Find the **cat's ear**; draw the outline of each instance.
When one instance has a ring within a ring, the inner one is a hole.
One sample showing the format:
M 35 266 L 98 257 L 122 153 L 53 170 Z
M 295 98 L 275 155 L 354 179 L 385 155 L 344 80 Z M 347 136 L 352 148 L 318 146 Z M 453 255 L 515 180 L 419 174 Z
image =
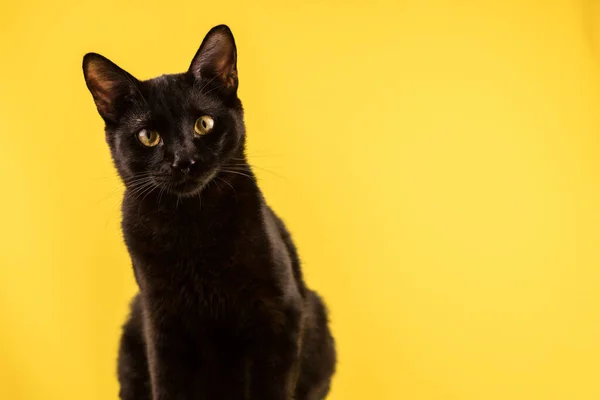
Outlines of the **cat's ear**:
M 99 113 L 106 122 L 116 122 L 121 112 L 119 112 L 124 101 L 127 97 L 135 92 L 138 81 L 131 75 L 106 58 L 96 53 L 87 53 L 83 59 L 83 70 L 85 79 L 87 86 L 91 93 L 95 102 Z
M 236 47 L 233 35 L 228 26 L 224 25 L 220 25 L 211 29 L 205 37 L 190 66 L 189 71 L 196 79 L 207 79 L 212 80 L 231 93 L 236 91 L 238 83 L 237 65 L 236 67 L 237 58 Z

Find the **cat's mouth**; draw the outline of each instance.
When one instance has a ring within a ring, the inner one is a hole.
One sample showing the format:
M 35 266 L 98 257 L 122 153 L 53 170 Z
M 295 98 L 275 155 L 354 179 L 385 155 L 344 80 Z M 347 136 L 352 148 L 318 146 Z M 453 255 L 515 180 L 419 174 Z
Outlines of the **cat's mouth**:
M 179 196 L 186 197 L 192 197 L 198 195 L 217 174 L 217 170 L 216 168 L 201 174 L 203 175 L 197 177 L 187 176 L 178 181 L 165 184 L 163 183 L 160 185 L 166 186 L 168 191 Z
M 194 180 L 185 180 L 187 181 L 180 182 L 172 185 L 171 190 L 177 194 L 184 195 L 188 194 L 192 195 L 202 187 L 202 182 Z

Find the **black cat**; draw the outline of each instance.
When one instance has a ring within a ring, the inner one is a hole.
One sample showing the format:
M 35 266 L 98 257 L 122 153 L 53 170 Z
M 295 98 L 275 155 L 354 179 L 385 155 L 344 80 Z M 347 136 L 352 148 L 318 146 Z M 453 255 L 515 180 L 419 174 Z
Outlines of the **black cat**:
M 304 285 L 296 249 L 284 225 L 266 203 L 246 159 L 244 150 L 245 136 L 242 105 L 237 96 L 236 46 L 229 27 L 222 25 L 212 29 L 205 38 L 186 73 L 162 76 L 141 82 L 99 54 L 88 53 L 83 60 L 84 77 L 106 126 L 106 137 L 116 167 L 126 187 L 122 208 L 122 229 L 140 291 L 132 301 L 131 314 L 123 329 L 118 364 L 121 400 L 251 399 L 266 400 L 318 400 L 327 396 L 336 362 L 334 341 L 329 331 L 325 307 L 319 296 Z

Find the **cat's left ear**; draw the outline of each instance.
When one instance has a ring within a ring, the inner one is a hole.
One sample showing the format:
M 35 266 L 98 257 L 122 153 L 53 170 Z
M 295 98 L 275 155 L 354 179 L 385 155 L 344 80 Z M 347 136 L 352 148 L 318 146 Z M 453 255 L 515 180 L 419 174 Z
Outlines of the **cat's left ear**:
M 205 37 L 190 66 L 189 71 L 196 79 L 208 79 L 214 81 L 228 92 L 232 93 L 236 91 L 238 85 L 237 62 L 237 55 L 235 41 L 231 30 L 225 25 L 220 25 L 211 29 Z

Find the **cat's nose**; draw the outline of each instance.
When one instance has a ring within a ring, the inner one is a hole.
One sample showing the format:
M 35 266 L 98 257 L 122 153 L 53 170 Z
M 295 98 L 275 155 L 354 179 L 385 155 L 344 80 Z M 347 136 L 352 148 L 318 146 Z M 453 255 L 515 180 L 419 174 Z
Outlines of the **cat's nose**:
M 176 157 L 171 165 L 172 169 L 179 172 L 185 173 L 189 172 L 191 168 L 196 162 L 193 158 L 182 158 Z

